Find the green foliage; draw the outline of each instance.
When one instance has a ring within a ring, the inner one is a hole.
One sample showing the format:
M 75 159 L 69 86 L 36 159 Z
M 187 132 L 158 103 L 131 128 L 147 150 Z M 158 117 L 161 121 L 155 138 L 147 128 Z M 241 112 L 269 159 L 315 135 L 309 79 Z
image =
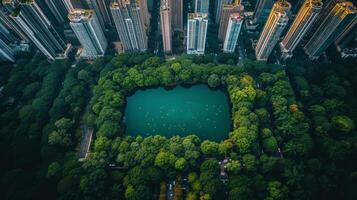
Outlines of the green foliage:
M 184 158 L 180 158 L 176 160 L 175 165 L 175 169 L 180 170 L 178 171 L 183 171 L 186 167 L 187 169 L 187 162 Z
M 338 130 L 345 133 L 351 132 L 355 127 L 353 120 L 348 117 L 343 115 L 339 115 L 332 118 L 332 123 L 337 129 Z
M 176 180 L 174 199 L 354 199 L 355 183 L 355 145 L 355 128 L 356 110 L 354 106 L 357 101 L 353 94 L 356 85 L 354 68 L 343 65 L 321 67 L 319 63 L 299 64 L 293 67 L 288 63 L 285 71 L 279 66 L 246 60 L 244 66 L 235 66 L 236 58 L 226 55 L 187 56 L 170 61 L 146 53 L 138 54 L 134 53 L 96 59 L 92 64 L 81 61 L 72 69 L 67 61 L 56 61 L 50 65 L 37 56 L 30 61 L 22 61 L 9 71 L 0 75 L 8 80 L 0 80 L 3 85 L 0 116 L 1 134 L 2 169 L 1 192 L 6 199 L 30 199 L 39 197 L 49 199 L 165 199 L 167 190 L 165 181 Z M 232 130 L 226 140 L 220 142 L 202 141 L 196 136 L 166 138 L 161 136 L 137 137 L 124 137 L 121 121 L 125 98 L 138 88 L 147 87 L 202 84 L 227 89 L 232 107 Z M 78 162 L 76 147 L 82 132 L 82 124 L 91 126 L 95 133 L 89 156 L 84 162 Z M 224 185 L 221 180 L 219 162 L 224 158 L 232 159 L 226 166 L 229 181 Z M 184 177 L 188 179 L 188 194 L 182 191 Z M 217 65 L 212 62 L 225 63 L 234 65 Z
M 48 137 L 48 143 L 54 145 L 58 145 L 67 147 L 71 145 L 72 145 L 72 143 L 70 131 L 73 125 L 73 123 L 70 119 L 64 118 L 60 118 L 62 119 L 57 120 L 54 125 L 55 125 L 55 130 L 50 133 Z
M 285 199 L 288 191 L 287 187 L 281 184 L 280 182 L 276 181 L 272 181 L 268 183 L 268 194 L 266 199 L 269 200 L 276 200 Z
M 263 147 L 266 152 L 272 154 L 277 152 L 278 146 L 276 138 L 272 136 L 269 137 L 264 139 L 263 142 Z
M 210 87 L 214 88 L 220 86 L 221 81 L 219 76 L 215 74 L 213 74 L 209 76 L 208 81 L 209 82 L 207 82 Z
M 201 143 L 201 150 L 204 154 L 209 155 L 214 155 L 218 153 L 218 147 L 219 147 L 218 143 L 207 140 L 206 140 Z
M 61 171 L 61 167 L 59 163 L 58 162 L 55 162 L 51 163 L 48 167 L 47 173 L 47 177 L 56 177 L 60 176 Z
M 226 167 L 227 171 L 230 173 L 235 174 L 239 173 L 239 172 L 242 168 L 242 166 L 240 162 L 236 160 L 233 160 L 227 164 Z

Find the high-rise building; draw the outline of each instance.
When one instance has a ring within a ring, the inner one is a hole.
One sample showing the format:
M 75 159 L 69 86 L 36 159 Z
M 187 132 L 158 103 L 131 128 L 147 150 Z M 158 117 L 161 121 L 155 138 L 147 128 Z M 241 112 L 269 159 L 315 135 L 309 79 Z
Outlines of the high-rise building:
M 281 43 L 282 59 L 286 59 L 292 56 L 292 53 L 298 44 L 312 25 L 313 25 L 319 13 L 322 8 L 323 4 L 321 0 L 306 0 L 301 7 L 295 19 Z
M 289 19 L 288 14 L 289 13 L 291 8 L 291 4 L 289 2 L 285 1 L 278 1 L 274 4 L 268 19 L 260 36 L 255 49 L 256 59 L 260 61 L 267 61 L 267 60 L 279 39 L 288 22 Z
M 127 0 L 120 0 L 117 2 L 113 2 L 110 8 L 114 21 L 119 37 L 125 51 L 145 51 L 147 48 L 147 42 L 148 42 L 144 24 L 142 19 L 139 5 L 137 3 Z
M 342 58 L 356 58 L 357 56 L 357 20 L 353 20 L 355 21 L 349 25 L 345 30 L 337 39 L 335 42 L 335 45 L 338 51 L 339 51 Z
M 0 39 L 1 39 L 6 42 L 8 43 L 9 42 L 16 41 L 17 38 L 13 35 L 11 31 L 1 23 L 0 24 Z
M 218 0 L 216 1 L 215 18 L 215 22 L 217 25 L 220 21 L 220 18 L 223 5 L 230 4 L 234 1 L 232 0 Z
M 86 0 L 86 2 L 89 8 L 95 11 L 97 17 L 100 23 L 103 30 L 105 30 L 105 24 L 111 24 L 111 17 L 108 10 L 110 5 L 111 0 Z
M 137 8 L 139 9 L 141 14 L 140 15 L 142 19 L 143 23 L 145 27 L 145 31 L 147 32 L 150 25 L 150 15 L 148 11 L 147 0 L 136 0 L 133 2 L 131 3 L 137 4 Z M 122 0 L 118 0 L 120 1 Z
M 12 11 L 16 8 L 19 3 L 19 1 L 17 0 L 4 0 L 0 1 L 1 8 L 2 7 L 4 7 L 7 11 L 11 12 Z
M 102 30 L 95 12 L 93 10 L 73 9 L 69 14 L 70 25 L 84 49 L 84 54 L 81 55 L 84 57 L 91 58 L 95 58 L 95 57 L 104 55 L 105 51 L 107 47 L 107 41 Z
M 224 42 L 227 30 L 227 28 L 230 16 L 233 13 L 243 13 L 244 9 L 244 6 L 240 4 L 239 5 L 239 1 L 236 1 L 232 4 L 227 4 L 223 5 L 222 11 L 221 14 L 219 28 L 218 35 L 218 39 L 222 42 Z
M 163 49 L 165 53 L 171 53 L 172 51 L 172 38 L 171 19 L 171 11 L 169 5 L 169 0 L 161 0 L 160 13 L 161 30 L 163 43 Z
M 195 0 L 195 13 L 207 13 L 208 15 L 209 11 L 209 1 L 211 0 Z
M 235 50 L 240 32 L 243 22 L 243 15 L 242 15 L 239 13 L 232 13 L 229 19 L 227 31 L 224 42 L 223 49 L 224 52 L 233 53 Z
M 21 9 L 13 12 L 11 16 L 12 18 L 27 36 L 49 59 L 54 60 L 57 56 L 62 56 L 65 50 L 66 46 L 62 39 L 58 34 L 48 19 L 34 0 L 28 0 L 25 2 L 21 3 Z
M 18 38 L 20 40 L 22 40 L 26 42 L 29 42 L 29 38 L 26 35 L 21 29 L 10 16 L 10 14 L 14 11 L 15 7 L 14 6 L 14 2 L 11 0 L 5 0 L 2 2 L 2 6 L 0 6 L 0 23 L 10 31 L 14 33 Z
M 351 22 L 347 27 L 336 40 L 335 43 L 335 45 L 340 47 L 342 48 L 347 47 L 349 43 L 354 39 L 357 44 L 357 20 L 355 20 Z
M 152 12 L 154 4 L 154 0 L 147 0 L 148 11 L 151 12 Z
M 342 2 L 338 2 L 330 11 L 325 19 L 317 29 L 304 48 L 305 52 L 308 54 L 311 59 L 316 59 L 350 26 L 350 24 L 357 20 L 357 10 L 353 3 L 346 1 Z
M 207 13 L 190 13 L 188 14 L 187 35 L 187 54 L 204 54 L 205 50 L 206 39 L 208 23 L 208 17 Z
M 255 7 L 253 18 L 253 23 L 264 23 L 265 21 L 268 17 L 274 3 L 274 1 L 272 0 L 258 0 Z
M 83 5 L 81 0 L 62 0 L 63 3 L 66 8 L 68 13 L 73 9 L 83 9 L 85 8 L 84 5 Z
M 14 54 L 11 48 L 0 38 L 0 61 L 6 61 L 15 62 Z
M 315 33 L 317 29 L 322 23 L 328 15 L 329 13 L 338 2 L 342 2 L 344 0 L 327 0 L 323 1 L 323 7 L 320 12 L 311 28 L 310 29 L 307 33 L 307 38 L 311 38 L 314 33 Z
M 45 3 L 56 20 L 59 24 L 65 23 L 67 20 L 68 11 L 67 10 L 64 5 L 62 0 L 44 0 Z
M 171 12 L 171 21 L 172 29 L 175 30 L 183 31 L 183 0 L 170 0 L 170 4 L 169 5 Z

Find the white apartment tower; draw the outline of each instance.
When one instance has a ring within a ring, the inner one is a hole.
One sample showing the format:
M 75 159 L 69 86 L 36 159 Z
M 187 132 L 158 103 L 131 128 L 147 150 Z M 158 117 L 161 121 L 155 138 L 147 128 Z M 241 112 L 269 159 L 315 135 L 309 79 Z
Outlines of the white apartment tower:
M 237 43 L 238 39 L 241 29 L 243 22 L 243 15 L 242 15 L 239 13 L 234 13 L 230 16 L 229 20 L 226 34 L 223 47 L 223 51 L 229 53 L 234 53 Z
M 69 14 L 70 25 L 77 37 L 84 49 L 84 53 L 83 57 L 89 58 L 93 58 L 104 55 L 105 51 L 107 47 L 107 41 L 102 30 L 96 14 L 93 10 L 73 9 Z
M 208 17 L 207 13 L 189 13 L 188 17 L 187 32 L 187 54 L 204 54 L 205 50 L 206 39 L 208 23 Z

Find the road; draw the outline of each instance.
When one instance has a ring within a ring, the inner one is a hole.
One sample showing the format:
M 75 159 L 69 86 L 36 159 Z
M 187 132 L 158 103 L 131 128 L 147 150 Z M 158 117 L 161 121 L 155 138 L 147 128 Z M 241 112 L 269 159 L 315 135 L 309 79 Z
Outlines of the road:
M 228 178 L 228 175 L 225 170 L 226 170 L 227 163 L 228 164 L 231 160 L 231 158 L 226 158 L 221 162 L 219 162 L 220 166 L 220 177 L 221 181 L 225 182 Z
M 167 198 L 165 199 L 169 200 L 173 200 L 174 194 L 174 187 L 175 183 L 176 182 L 172 181 L 168 183 L 167 186 Z
M 93 132 L 93 130 L 86 125 L 83 125 L 82 127 L 83 133 L 80 145 L 79 154 L 79 158 L 82 159 L 86 159 L 88 155 L 92 138 Z
M 239 58 L 238 63 L 239 65 L 243 65 L 243 61 L 246 57 L 246 52 L 244 48 L 244 45 L 242 40 L 238 40 L 238 48 Z

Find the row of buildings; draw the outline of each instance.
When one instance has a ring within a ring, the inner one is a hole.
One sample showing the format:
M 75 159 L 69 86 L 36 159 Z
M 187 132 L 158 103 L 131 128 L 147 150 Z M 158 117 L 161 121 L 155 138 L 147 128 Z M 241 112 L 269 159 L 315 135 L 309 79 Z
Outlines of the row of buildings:
M 265 24 L 255 48 L 256 60 L 267 61 L 274 48 L 279 44 L 281 51 L 281 55 L 282 59 L 286 59 L 292 57 L 293 52 L 298 45 L 301 45 L 308 56 L 312 59 L 319 58 L 328 47 L 334 42 L 337 46 L 344 45 L 343 40 L 348 40 L 347 36 L 352 39 L 356 36 L 357 10 L 353 3 L 343 0 L 329 0 L 325 6 L 321 0 L 305 0 L 290 26 L 290 27 L 280 43 L 279 42 L 284 31 L 290 19 L 292 19 L 291 4 L 286 1 L 279 0 L 278 2 L 274 3 Z M 270 5 L 270 1 L 262 0 L 258 4 L 261 14 L 255 13 L 253 21 L 258 22 L 264 19 L 268 5 Z
M 236 48 L 239 34 L 242 27 L 244 16 L 244 8 L 240 1 L 241 0 L 217 0 L 215 7 L 215 22 L 219 24 L 218 38 L 223 45 L 223 51 L 230 53 L 234 52 Z M 205 50 L 206 38 L 208 25 L 209 5 L 209 0 L 195 0 L 195 13 L 188 13 L 187 30 L 187 42 L 186 42 L 188 54 L 204 54 Z
M 147 6 L 146 1 L 134 0 L 118 0 L 114 1 L 108 0 L 22 0 L 2 0 L 0 7 L 0 36 L 1 58 L 10 61 L 14 61 L 14 54 L 9 45 L 16 41 L 32 42 L 49 60 L 66 57 L 72 45 L 65 40 L 64 34 L 59 34 L 55 25 L 70 29 L 80 43 L 82 48 L 78 50 L 80 56 L 86 58 L 92 58 L 103 55 L 108 45 L 104 32 L 108 26 L 115 26 L 123 48 L 125 52 L 138 51 L 145 51 L 147 48 L 147 36 L 150 17 Z
M 65 33 L 72 32 L 81 44 L 78 54 L 82 57 L 89 58 L 104 55 L 108 43 L 104 33 L 108 26 L 115 27 L 117 33 L 120 39 L 120 43 L 124 52 L 146 51 L 148 47 L 148 35 L 150 27 L 150 14 L 148 10 L 147 0 L 5 0 L 1 1 L 0 18 L 1 25 L 6 26 L 2 32 L 12 32 L 17 37 L 12 41 L 4 41 L 7 36 L 1 37 L 2 41 L 0 44 L 3 45 L 1 53 L 6 60 L 14 61 L 13 53 L 7 44 L 16 41 L 32 42 L 39 50 L 51 60 L 66 57 L 72 46 L 65 38 L 63 33 L 58 33 L 57 25 L 64 25 Z M 204 54 L 208 24 L 209 4 L 209 0 L 194 0 L 194 12 L 188 14 L 187 27 L 187 54 Z M 221 38 L 224 43 L 224 51 L 230 52 L 234 51 L 239 33 L 243 20 L 243 11 L 242 7 L 238 1 L 218 1 L 217 6 L 222 8 L 222 17 L 217 17 L 222 25 L 220 31 Z M 172 41 L 173 31 L 179 31 L 184 32 L 183 13 L 183 0 L 161 0 L 160 5 L 160 25 L 164 52 L 169 54 L 172 53 Z M 225 35 L 229 29 L 227 37 Z
M 0 59 L 14 61 L 14 46 L 18 47 L 20 44 L 31 42 L 51 60 L 58 58 L 66 57 L 72 45 L 65 39 L 64 35 L 70 33 L 78 40 L 81 46 L 77 53 L 82 57 L 91 58 L 103 55 L 108 45 L 105 35 L 107 28 L 114 27 L 119 37 L 121 46 L 124 52 L 146 51 L 148 47 L 148 34 L 150 30 L 150 15 L 148 5 L 148 0 L 2 0 L 0 7 Z M 326 4 L 319 0 L 306 0 L 299 6 L 300 10 L 295 15 L 289 2 L 282 0 L 273 3 L 273 0 L 258 0 L 252 18 L 249 22 L 253 25 L 265 24 L 255 47 L 256 60 L 266 61 L 275 47 L 280 47 L 282 59 L 290 58 L 295 48 L 300 45 L 311 58 L 318 58 L 333 41 L 342 50 L 348 39 L 354 39 L 356 34 L 357 11 L 352 3 L 344 0 L 328 0 Z M 163 49 L 165 53 L 170 54 L 173 48 L 172 43 L 174 31 L 181 31 L 185 36 L 187 54 L 204 54 L 207 40 L 207 30 L 210 23 L 215 23 L 219 25 L 218 38 L 222 45 L 223 52 L 231 53 L 235 51 L 237 43 L 246 15 L 241 0 L 216 0 L 214 6 L 213 13 L 210 12 L 209 0 L 194 0 L 193 13 L 188 13 L 187 21 L 184 26 L 183 0 L 160 0 L 160 32 L 162 36 Z M 64 27 L 64 33 L 58 33 L 58 26 Z M 213 14 L 213 22 L 209 21 L 209 16 Z M 286 32 L 285 28 L 290 24 L 290 28 Z

